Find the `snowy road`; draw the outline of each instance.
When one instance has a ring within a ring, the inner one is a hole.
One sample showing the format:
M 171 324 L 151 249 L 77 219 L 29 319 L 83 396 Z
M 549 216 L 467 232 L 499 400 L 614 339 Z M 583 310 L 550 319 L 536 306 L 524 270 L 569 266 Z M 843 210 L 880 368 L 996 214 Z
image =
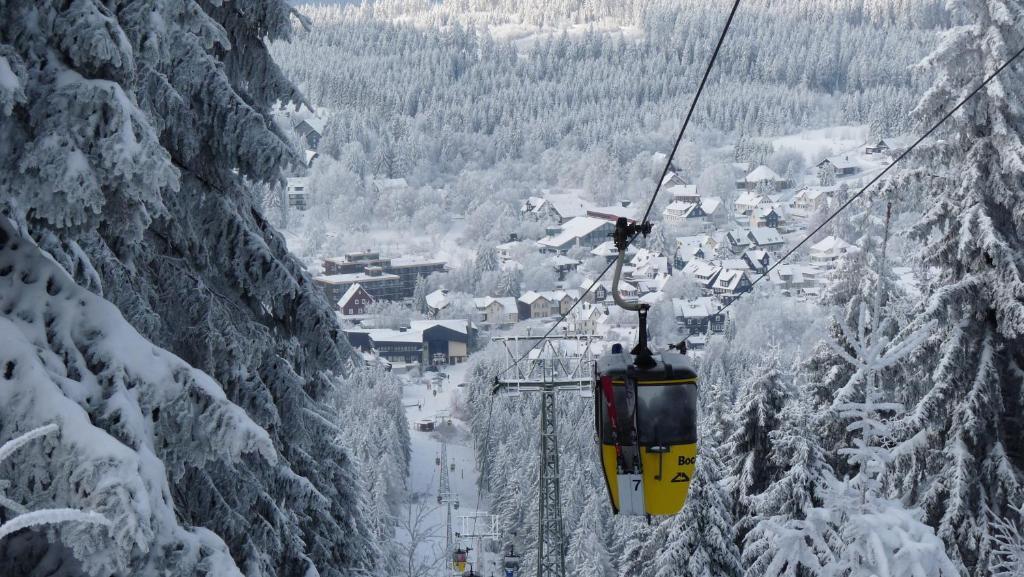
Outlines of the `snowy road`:
M 415 577 L 448 576 L 451 572 L 444 558 L 446 507 L 437 503 L 441 470 L 435 461 L 441 455 L 442 445 L 447 442 L 450 490 L 460 506 L 452 514 L 453 547 L 473 547 L 470 558 L 476 572 L 485 577 L 499 574 L 493 555 L 478 557 L 482 552 L 478 543 L 465 542 L 454 536 L 462 529 L 463 517 L 477 512 L 478 504 L 480 512 L 487 512 L 487 502 L 478 495 L 476 488 L 477 474 L 469 425 L 460 418 L 462 391 L 457 385 L 464 382 L 467 363 L 443 368 L 449 378 L 443 380 L 440 388 L 428 384 L 438 373 L 426 372 L 424 378 L 409 376 L 403 390 L 403 402 L 411 431 L 410 473 L 407 483 L 409 502 L 404 512 L 408 521 L 410 511 L 414 520 L 417 515 L 422 517 L 421 532 L 431 534 L 415 548 L 416 566 L 432 568 Z M 431 432 L 416 431 L 414 425 L 420 419 L 435 419 L 435 430 Z M 408 545 L 410 532 L 399 523 L 398 538 Z M 446 424 L 451 415 L 451 425 Z

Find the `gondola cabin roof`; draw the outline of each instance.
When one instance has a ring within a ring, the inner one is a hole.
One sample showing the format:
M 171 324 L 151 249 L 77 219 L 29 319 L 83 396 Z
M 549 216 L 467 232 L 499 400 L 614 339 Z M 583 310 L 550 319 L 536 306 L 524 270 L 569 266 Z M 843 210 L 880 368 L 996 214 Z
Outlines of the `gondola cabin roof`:
M 653 356 L 657 364 L 648 369 L 640 369 L 634 365 L 634 356 L 627 352 L 617 353 L 607 353 L 598 358 L 596 368 L 599 375 L 624 375 L 628 373 L 635 375 L 641 385 L 644 381 L 663 380 L 693 380 L 697 379 L 697 374 L 686 356 L 674 351 L 667 351 Z

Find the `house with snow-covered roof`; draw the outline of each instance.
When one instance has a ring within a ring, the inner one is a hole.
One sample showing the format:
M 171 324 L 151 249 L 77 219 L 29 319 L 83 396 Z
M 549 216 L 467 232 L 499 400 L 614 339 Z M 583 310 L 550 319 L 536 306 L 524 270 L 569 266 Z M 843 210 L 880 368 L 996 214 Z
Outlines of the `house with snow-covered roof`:
M 687 184 L 687 179 L 677 170 L 671 168 L 662 181 L 662 187 L 665 188 Z M 664 167 L 658 167 L 659 171 Z
M 529 197 L 523 204 L 520 211 L 537 221 L 551 221 L 561 224 L 566 222 L 573 218 L 585 216 L 590 208 L 594 208 L 592 203 L 583 199 L 577 193 L 555 193 L 547 192 L 541 197 Z
M 550 258 L 549 261 L 553 269 L 556 273 L 559 281 L 565 280 L 566 275 L 577 270 L 581 263 L 580 261 L 561 254 L 556 254 Z
M 476 328 L 468 319 L 447 319 L 445 320 L 415 320 L 410 322 L 410 331 L 420 333 L 424 359 L 425 363 L 433 365 L 459 363 L 466 361 L 474 343 Z
M 607 316 L 600 307 L 593 304 L 584 302 L 575 309 L 570 312 L 567 317 L 567 324 L 569 331 L 581 334 L 598 334 L 600 327 L 607 321 Z
M 639 249 L 629 262 L 633 266 L 632 279 L 644 278 L 651 279 L 660 274 L 672 274 L 671 264 L 668 258 L 658 252 L 647 249 Z
M 682 225 L 689 219 L 703 218 L 705 214 L 701 209 L 699 203 L 678 201 L 674 201 L 666 206 L 662 213 L 664 222 L 674 225 Z
M 760 165 L 746 175 L 740 180 L 736 184 L 737 189 L 742 190 L 753 191 L 761 182 L 769 182 L 776 189 L 781 189 L 790 188 L 793 183 L 789 180 L 784 178 L 770 168 L 764 165 Z
M 337 306 L 340 313 L 340 318 L 347 320 L 352 320 L 357 321 L 367 318 L 370 305 L 376 301 L 358 282 L 350 285 L 345 292 L 337 302 Z
M 795 193 L 791 201 L 791 205 L 794 209 L 809 213 L 815 212 L 828 206 L 831 198 L 835 191 L 835 187 L 819 186 L 808 186 L 800 189 Z
M 762 228 L 770 228 L 779 229 L 786 225 L 788 221 L 785 211 L 780 204 L 768 204 L 770 205 L 760 206 L 753 210 L 750 215 L 749 221 L 751 229 Z
M 772 253 L 776 253 L 782 250 L 785 243 L 784 239 L 777 229 L 771 228 L 758 228 L 747 231 L 747 237 L 755 248 Z
M 589 303 L 609 303 L 613 302 L 612 289 L 612 280 L 602 279 L 595 284 L 593 289 L 583 295 L 582 300 Z M 638 288 L 633 284 L 624 280 L 620 280 L 619 285 L 619 293 L 626 301 L 635 301 L 638 297 Z M 584 279 L 580 286 L 580 293 L 588 289 L 594 283 L 594 279 Z
M 575 247 L 594 248 L 606 241 L 614 229 L 614 225 L 611 221 L 590 217 L 583 216 L 573 218 L 560 226 L 557 230 L 553 230 L 551 234 L 537 242 L 541 252 L 556 253 L 564 253 Z
M 378 195 L 387 193 L 391 193 L 408 188 L 409 186 L 405 178 L 400 177 L 398 178 L 374 178 L 371 182 L 374 189 Z
M 767 278 L 771 284 L 779 288 L 784 294 L 795 295 L 804 294 L 813 289 L 817 289 L 820 285 L 823 277 L 822 271 L 815 266 L 797 263 L 792 264 L 781 264 L 772 271 Z
M 815 166 L 820 170 L 825 168 L 830 164 L 837 176 L 851 176 L 860 172 L 861 168 L 856 162 L 850 159 L 849 155 L 843 155 L 845 156 L 830 157 L 823 160 Z
M 748 191 L 740 194 L 735 201 L 734 205 L 736 213 L 748 216 L 755 210 L 764 206 L 771 206 L 772 200 L 767 196 Z
M 750 290 L 752 282 L 746 270 L 735 270 L 723 268 L 720 273 L 715 279 L 712 288 L 713 293 L 726 304 L 739 297 L 739 295 Z
M 705 288 L 710 289 L 718 276 L 722 270 L 720 266 L 704 260 L 694 259 L 688 263 L 682 270 L 683 274 L 686 275 Z
M 670 194 L 672 202 L 696 203 L 700 203 L 701 198 L 697 191 L 697 185 L 679 184 L 664 189 Z
M 481 316 L 481 323 L 488 326 L 507 327 L 519 321 L 519 311 L 516 297 L 489 297 L 474 298 L 474 307 Z
M 693 299 L 672 299 L 673 314 L 677 323 L 683 329 L 684 333 L 693 334 L 722 333 L 725 329 L 727 316 L 726 312 L 718 312 L 724 304 L 713 297 L 706 296 Z
M 770 255 L 767 251 L 759 249 L 745 251 L 742 255 L 742 259 L 746 262 L 752 271 L 759 274 L 764 274 L 767 270 L 771 263 Z
M 884 139 L 879 139 L 876 143 L 867 145 L 864 151 L 866 155 L 881 154 L 890 151 L 890 146 L 886 143 Z
M 737 228 L 729 231 L 725 235 L 724 240 L 731 252 L 735 254 L 741 254 L 752 246 L 752 241 L 749 235 L 749 231 L 745 229 L 741 229 Z
M 425 295 L 425 301 L 428 311 L 431 316 L 436 316 L 440 311 L 449 306 L 450 302 L 448 298 L 448 290 L 441 288 Z
M 834 267 L 839 260 L 849 253 L 858 249 L 840 238 L 830 235 L 810 247 L 810 261 L 815 264 L 830 268 Z
M 299 121 L 294 127 L 294 131 L 309 149 L 316 150 L 324 132 L 325 122 L 321 119 L 314 116 L 309 116 Z
M 676 269 L 682 269 L 690 261 L 696 259 L 710 259 L 715 256 L 714 243 L 710 236 L 706 235 L 697 235 L 686 237 L 677 237 L 676 250 L 674 255 L 673 264 Z

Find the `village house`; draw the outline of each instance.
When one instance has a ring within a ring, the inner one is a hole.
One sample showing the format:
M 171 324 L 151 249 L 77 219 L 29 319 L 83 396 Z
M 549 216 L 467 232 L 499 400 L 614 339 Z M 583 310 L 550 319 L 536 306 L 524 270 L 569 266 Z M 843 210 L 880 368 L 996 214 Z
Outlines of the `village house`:
M 772 228 L 779 229 L 783 227 L 787 224 L 787 219 L 786 214 L 781 205 L 775 204 L 759 207 L 752 212 L 750 216 L 750 229 L 761 228 Z
M 612 281 L 601 279 L 594 287 L 582 297 L 582 301 L 593 304 L 598 303 L 603 303 L 607 304 L 613 302 L 612 289 Z M 619 285 L 619 290 L 620 296 L 627 301 L 636 301 L 639 295 L 637 287 L 628 281 L 620 280 Z M 580 292 L 585 291 L 594 283 L 593 279 L 585 279 L 580 285 Z
M 889 145 L 882 139 L 879 139 L 876 143 L 866 146 L 864 151 L 866 155 L 882 154 L 888 152 L 890 149 Z
M 607 320 L 607 316 L 601 309 L 601 308 L 590 303 L 583 303 L 575 309 L 571 311 L 567 317 L 567 325 L 570 332 L 578 334 L 597 334 L 602 324 Z
M 666 188 L 666 192 L 670 194 L 672 202 L 694 203 L 695 204 L 700 203 L 701 198 L 697 191 L 697 185 L 689 185 L 679 184 Z
M 316 150 L 324 130 L 324 121 L 314 116 L 310 116 L 300 121 L 294 126 L 294 130 L 307 149 Z
M 517 303 L 520 321 L 532 318 L 541 318 L 565 314 L 573 304 L 578 295 L 577 291 L 529 291 L 518 298 Z
M 755 248 L 775 254 L 782 250 L 785 243 L 783 236 L 775 228 L 757 228 L 747 231 L 747 237 Z
M 611 221 L 590 217 L 582 216 L 573 218 L 561 225 L 559 229 L 548 236 L 537 242 L 541 252 L 565 254 L 569 250 L 576 247 L 594 248 L 606 241 L 614 229 L 614 225 Z
M 764 250 L 759 250 L 755 249 L 746 251 L 742 254 L 742 258 L 753 272 L 760 274 L 764 274 L 770 265 L 770 256 L 768 252 Z
M 696 259 L 691 261 L 682 269 L 683 273 L 688 276 L 705 289 L 711 289 L 714 282 L 722 270 L 721 266 L 702 260 Z
M 533 318 L 544 318 L 558 313 L 552 311 L 552 302 L 542 294 L 534 291 L 529 291 L 521 295 L 517 300 L 520 321 Z
M 752 284 L 748 274 L 745 270 L 723 269 L 715 279 L 712 288 L 714 294 L 725 303 L 727 304 L 739 297 L 739 295 L 750 290 Z
M 363 288 L 361 284 L 357 282 L 351 285 L 337 302 L 337 306 L 342 319 L 358 321 L 366 318 L 369 312 L 369 307 L 376 300 Z
M 308 200 L 308 177 L 292 177 L 287 179 L 286 194 L 288 208 L 303 211 L 307 210 L 309 205 Z
M 744 229 L 734 229 L 727 232 L 724 239 L 730 250 L 733 254 L 740 255 L 751 247 L 752 241 L 749 235 L 749 231 Z
M 782 291 L 786 295 L 800 295 L 818 287 L 822 276 L 820 270 L 813 266 L 802 264 L 782 264 L 772 271 L 767 280 Z
M 678 170 L 673 168 L 666 174 L 662 181 L 662 188 L 667 189 L 676 186 L 687 185 L 688 181 Z M 657 169 L 661 170 L 664 166 L 658 166 Z
M 826 268 L 833 268 L 839 260 L 849 253 L 857 250 L 857 248 L 838 237 L 828 236 L 810 247 L 810 259 L 811 263 L 822 266 Z
M 793 187 L 792 181 L 785 179 L 768 167 L 764 165 L 760 165 L 749 173 L 742 179 L 736 182 L 736 189 L 743 190 L 754 191 L 761 182 L 769 182 L 776 190 L 780 190 Z
M 543 222 L 550 221 L 561 224 L 578 217 L 586 216 L 588 210 L 594 208 L 591 202 L 581 199 L 576 193 L 546 193 L 541 197 L 529 197 L 521 207 L 521 212 L 534 220 Z
M 702 218 L 706 215 L 701 208 L 699 203 L 678 201 L 674 201 L 666 206 L 662 213 L 664 222 L 673 225 L 683 225 L 689 218 Z
M 423 358 L 423 342 L 422 333 L 405 329 L 371 329 L 365 332 L 370 350 L 393 364 L 411 365 L 420 363 Z M 350 335 L 348 330 L 345 335 Z
M 723 312 L 717 312 L 722 308 L 722 304 L 713 297 L 700 297 L 692 300 L 672 299 L 673 313 L 676 321 L 684 334 L 694 334 L 721 333 L 725 330 L 727 314 Z
M 751 192 L 745 192 L 740 194 L 734 202 L 735 212 L 748 217 L 752 212 L 761 207 L 770 206 L 773 201 L 767 196 L 758 194 Z
M 507 327 L 519 322 L 519 316 L 517 300 L 515 297 L 490 297 L 474 298 L 474 306 L 481 315 L 481 323 L 488 326 L 502 328 Z
M 409 327 L 392 329 L 344 330 L 349 342 L 353 347 L 365 352 L 372 352 L 393 364 L 416 365 L 439 365 L 463 362 L 467 359 L 473 345 L 476 329 L 468 320 L 430 320 L 412 321 Z
M 828 206 L 831 196 L 835 192 L 835 187 L 810 186 L 802 188 L 795 193 L 792 199 L 791 204 L 792 208 L 796 209 L 808 214 L 818 211 Z
M 476 329 L 470 321 L 463 319 L 453 320 L 415 320 L 410 323 L 410 330 L 422 334 L 423 354 L 423 361 L 428 364 L 436 365 L 460 363 L 467 360 L 475 338 Z
M 559 254 L 555 254 L 549 261 L 553 269 L 556 273 L 559 281 L 563 281 L 569 273 L 575 272 L 578 268 L 581 262 L 575 259 Z
M 671 264 L 668 258 L 658 252 L 647 249 L 639 249 L 630 261 L 630 265 L 633 267 L 632 274 L 632 279 L 652 279 L 661 274 L 671 274 L 672 271 Z
M 831 165 L 836 176 L 851 176 L 860 172 L 860 168 L 855 162 L 851 161 L 848 155 L 843 157 L 832 157 L 824 159 L 816 165 L 819 170 L 825 169 L 827 165 Z
M 715 255 L 706 251 L 702 245 L 697 244 L 689 245 L 680 245 L 676 251 L 673 262 L 675 269 L 680 270 L 684 268 L 688 263 L 696 259 L 707 260 Z
M 431 317 L 435 317 L 442 310 L 448 307 L 450 303 L 448 296 L 448 290 L 441 288 L 426 295 L 424 298 L 428 313 Z

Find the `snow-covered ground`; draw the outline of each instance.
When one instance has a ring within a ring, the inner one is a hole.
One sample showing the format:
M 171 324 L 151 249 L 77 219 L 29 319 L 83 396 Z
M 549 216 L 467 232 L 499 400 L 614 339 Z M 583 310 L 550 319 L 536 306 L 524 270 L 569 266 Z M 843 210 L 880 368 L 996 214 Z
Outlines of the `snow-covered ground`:
M 462 419 L 461 406 L 462 389 L 456 385 L 464 382 L 467 363 L 444 367 L 443 372 L 448 375 L 439 388 L 429 384 L 438 373 L 427 372 L 424 377 L 408 376 L 403 391 L 403 401 L 411 431 L 410 474 L 407 481 L 409 499 L 405 513 L 411 508 L 416 513 L 425 513 L 425 526 L 433 527 L 432 536 L 418 545 L 416 553 L 420 563 L 432 564 L 440 555 L 444 555 L 446 507 L 437 503 L 440 478 L 440 468 L 435 461 L 441 454 L 442 444 L 447 443 L 447 466 L 455 465 L 454 471 L 449 468 L 450 489 L 459 503 L 458 509 L 452 511 L 453 547 L 471 547 L 470 560 L 477 572 L 487 575 L 497 572 L 497 556 L 486 553 L 481 543 L 465 541 L 454 536 L 463 526 L 463 517 L 479 512 L 486 513 L 489 504 L 477 491 L 477 473 L 469 425 Z M 435 418 L 436 427 L 433 432 L 415 431 L 414 422 L 427 418 Z M 447 564 L 443 558 L 429 575 L 450 575 Z M 399 538 L 408 540 L 408 532 L 399 531 Z M 446 424 L 449 415 L 451 419 L 451 425 Z

